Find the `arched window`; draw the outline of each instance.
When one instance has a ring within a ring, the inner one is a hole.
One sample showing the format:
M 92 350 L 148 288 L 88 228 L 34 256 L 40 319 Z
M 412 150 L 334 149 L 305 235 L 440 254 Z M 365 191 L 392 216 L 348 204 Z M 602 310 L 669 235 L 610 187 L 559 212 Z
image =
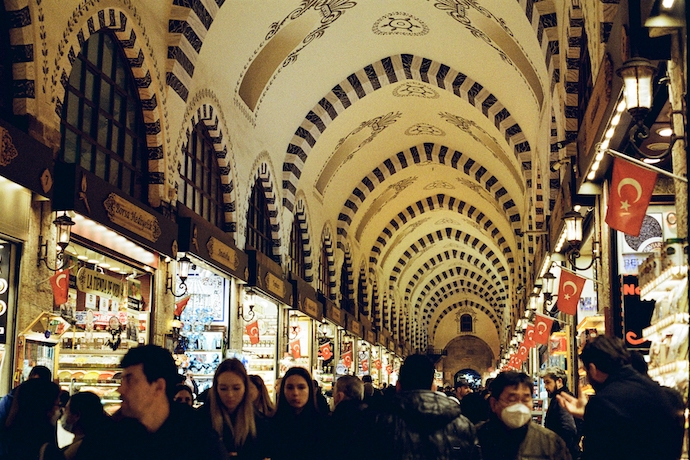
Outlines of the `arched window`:
M 222 228 L 224 223 L 223 206 L 223 197 L 219 170 L 215 150 L 207 129 L 203 123 L 198 123 L 190 133 L 187 144 L 184 149 L 184 156 L 180 171 L 181 178 L 180 201 L 199 215 L 218 227 Z
M 293 275 L 306 281 L 306 273 L 304 249 L 304 240 L 299 221 L 296 215 L 293 221 L 290 239 L 290 271 Z
M 340 284 L 341 304 L 341 308 L 349 312 L 350 313 L 355 314 L 355 312 L 352 300 L 350 298 L 350 292 L 349 279 L 348 266 L 347 259 L 343 263 L 340 276 Z
M 140 101 L 131 71 L 120 45 L 108 30 L 93 34 L 83 45 L 81 51 L 75 60 L 67 83 L 61 122 L 62 138 L 59 159 L 67 163 L 77 164 L 131 196 L 143 202 L 147 202 L 148 190 L 148 153 Z
M 263 188 L 258 180 L 253 186 L 247 216 L 246 242 L 246 246 L 257 250 L 275 260 L 273 252 L 273 244 L 270 217 L 267 203 Z
M 473 332 L 473 319 L 471 315 L 469 314 L 463 314 L 460 318 L 460 332 Z
M 325 297 L 332 300 L 332 295 L 330 287 L 331 283 L 330 269 L 329 262 L 328 254 L 325 242 L 322 246 L 320 254 L 319 269 L 318 289 L 323 293 Z

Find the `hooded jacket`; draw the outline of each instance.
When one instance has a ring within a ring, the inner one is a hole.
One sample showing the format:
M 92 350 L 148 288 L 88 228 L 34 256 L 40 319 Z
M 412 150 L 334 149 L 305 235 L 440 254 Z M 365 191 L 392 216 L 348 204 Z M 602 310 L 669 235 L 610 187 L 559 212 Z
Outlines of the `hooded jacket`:
M 371 430 L 367 430 L 370 438 L 365 458 L 378 459 L 384 458 L 393 460 L 430 459 L 480 459 L 481 457 L 474 427 L 466 417 L 462 416 L 459 405 L 444 395 L 430 390 L 414 390 L 396 394 L 390 403 L 380 409 L 373 417 L 373 424 Z

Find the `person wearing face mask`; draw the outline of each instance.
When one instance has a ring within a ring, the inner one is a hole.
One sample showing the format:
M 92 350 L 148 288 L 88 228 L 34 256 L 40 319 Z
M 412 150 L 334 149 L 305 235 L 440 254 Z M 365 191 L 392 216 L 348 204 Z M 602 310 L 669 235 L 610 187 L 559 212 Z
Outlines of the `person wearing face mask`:
M 523 372 L 511 371 L 506 371 L 499 374 L 492 383 L 489 401 L 491 412 L 488 420 L 478 426 L 477 433 L 484 460 L 525 460 L 530 459 L 571 460 L 571 456 L 563 440 L 553 432 L 532 421 L 531 415 L 532 405 L 533 383 L 532 378 Z

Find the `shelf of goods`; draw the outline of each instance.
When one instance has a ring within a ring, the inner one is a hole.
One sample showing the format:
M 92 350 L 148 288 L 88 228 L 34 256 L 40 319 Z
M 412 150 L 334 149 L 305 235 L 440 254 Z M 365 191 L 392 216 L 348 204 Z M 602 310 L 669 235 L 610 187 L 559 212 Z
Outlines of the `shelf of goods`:
M 90 348 L 67 348 L 61 347 L 58 358 L 58 377 L 61 388 L 68 391 L 72 394 L 79 392 L 89 391 L 99 395 L 107 411 L 112 413 L 118 409 L 121 401 L 118 391 L 121 380 L 121 373 L 120 362 L 128 348 L 115 350 Z M 132 346 L 137 346 L 135 342 Z
M 599 335 L 603 335 L 605 331 L 605 319 L 603 315 L 591 315 L 583 318 L 577 326 L 577 339 L 578 355 L 584 345 L 591 339 Z M 588 380 L 584 369 L 580 368 L 578 371 L 579 379 L 582 390 L 584 393 L 590 395 L 594 394 L 594 390 Z
M 687 403 L 688 397 L 688 335 L 689 329 L 687 265 L 674 265 L 673 255 L 675 251 L 662 250 L 659 254 L 652 254 L 640 265 L 640 287 L 641 297 L 645 300 L 655 300 L 654 310 L 649 327 L 643 329 L 643 337 L 651 342 L 649 357 L 649 375 L 661 384 L 675 388 L 681 392 Z
M 273 393 L 275 380 L 275 339 L 261 339 L 257 344 L 252 344 L 246 337 L 243 342 L 243 354 L 247 361 L 247 370 L 249 374 L 255 374 L 260 376 L 263 380 L 270 395 Z

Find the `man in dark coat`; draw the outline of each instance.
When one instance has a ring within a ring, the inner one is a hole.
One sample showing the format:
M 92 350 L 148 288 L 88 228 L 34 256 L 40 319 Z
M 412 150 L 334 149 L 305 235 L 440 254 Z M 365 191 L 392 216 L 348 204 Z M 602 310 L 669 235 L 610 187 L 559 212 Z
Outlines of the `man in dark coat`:
M 560 406 L 556 398 L 557 395 L 564 392 L 572 396 L 572 394 L 567 387 L 567 374 L 563 369 L 556 367 L 550 367 L 539 373 L 543 379 L 545 388 L 550 398 L 544 424 L 545 427 L 553 431 L 563 439 L 571 454 L 573 460 L 579 459 L 581 453 L 579 445 L 580 438 L 576 422 L 572 414 Z
M 673 410 L 658 384 L 634 370 L 629 364 L 630 357 L 621 339 L 607 336 L 597 336 L 583 347 L 580 358 L 587 373 L 587 379 L 597 393 L 588 399 L 581 391 L 578 399 L 564 393 L 557 395 L 558 402 L 574 415 L 584 418 L 583 460 L 677 460 L 676 424 Z
M 334 410 L 330 413 L 329 424 L 329 437 L 332 441 L 332 447 L 330 456 L 331 460 L 346 460 L 358 457 L 358 453 L 352 449 L 360 447 L 352 441 L 358 438 L 365 416 L 367 405 L 363 402 L 364 396 L 364 382 L 354 375 L 345 375 L 338 378 L 334 387 L 333 394 Z
M 407 357 L 400 371 L 396 394 L 390 403 L 382 405 L 377 413 L 373 414 L 373 423 L 363 434 L 363 445 L 368 446 L 363 453 L 363 458 L 380 460 L 384 458 L 389 460 L 408 459 L 477 459 L 481 458 L 474 427 L 468 419 L 461 415 L 460 406 L 443 394 L 433 391 L 435 370 L 432 362 L 425 355 L 412 355 Z

